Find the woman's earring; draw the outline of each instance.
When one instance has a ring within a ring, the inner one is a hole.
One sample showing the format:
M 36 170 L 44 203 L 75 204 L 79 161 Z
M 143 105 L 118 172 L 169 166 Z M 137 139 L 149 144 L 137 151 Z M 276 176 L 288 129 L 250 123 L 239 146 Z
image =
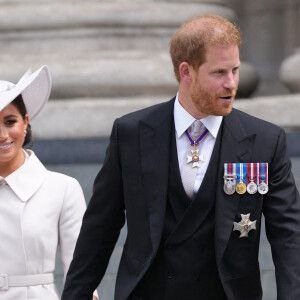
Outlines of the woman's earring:
M 24 130 L 24 136 L 25 138 L 27 134 L 27 130 Z

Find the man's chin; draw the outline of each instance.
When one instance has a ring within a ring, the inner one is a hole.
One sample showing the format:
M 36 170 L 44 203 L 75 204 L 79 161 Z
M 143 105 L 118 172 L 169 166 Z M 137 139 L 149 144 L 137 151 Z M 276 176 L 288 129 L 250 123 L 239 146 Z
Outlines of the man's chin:
M 214 115 L 219 116 L 226 116 L 230 114 L 232 110 L 232 105 L 231 104 L 227 106 L 229 107 L 224 107 L 221 109 L 214 112 Z
M 231 113 L 233 107 L 231 103 L 230 106 L 225 110 L 224 115 L 225 116 Z

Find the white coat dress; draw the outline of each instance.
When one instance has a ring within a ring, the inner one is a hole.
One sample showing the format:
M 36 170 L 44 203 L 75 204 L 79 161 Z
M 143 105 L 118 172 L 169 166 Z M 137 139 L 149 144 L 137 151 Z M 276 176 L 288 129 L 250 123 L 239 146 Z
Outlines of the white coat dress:
M 41 278 L 39 274 L 53 274 L 55 266 L 55 259 L 58 246 L 60 246 L 61 256 L 65 276 L 71 262 L 77 237 L 79 233 L 83 216 L 86 206 L 83 193 L 79 184 L 74 178 L 58 173 L 48 171 L 31 150 L 26 151 L 31 155 L 22 166 L 4 179 L 0 179 L 0 300 L 56 300 L 60 299 L 54 283 L 3 288 L 7 283 L 10 277 L 32 275 Z

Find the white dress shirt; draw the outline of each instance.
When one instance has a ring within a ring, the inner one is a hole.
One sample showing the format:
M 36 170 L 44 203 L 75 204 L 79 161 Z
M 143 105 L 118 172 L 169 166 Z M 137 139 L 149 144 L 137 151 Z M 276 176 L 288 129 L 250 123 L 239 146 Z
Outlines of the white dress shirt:
M 199 153 L 204 155 L 204 162 L 201 162 L 201 167 L 198 168 L 194 187 L 194 191 L 196 194 L 200 187 L 206 172 L 212 153 L 215 143 L 217 135 L 221 125 L 222 120 L 223 116 L 216 116 L 210 115 L 200 120 L 209 131 L 209 132 L 203 141 L 198 145 Z M 193 123 L 196 119 L 185 110 L 180 103 L 177 95 L 175 100 L 174 111 L 174 118 L 176 135 L 176 139 L 178 158 L 179 167 L 181 172 L 183 164 L 187 163 L 186 152 L 189 141 L 185 133 L 185 132 Z

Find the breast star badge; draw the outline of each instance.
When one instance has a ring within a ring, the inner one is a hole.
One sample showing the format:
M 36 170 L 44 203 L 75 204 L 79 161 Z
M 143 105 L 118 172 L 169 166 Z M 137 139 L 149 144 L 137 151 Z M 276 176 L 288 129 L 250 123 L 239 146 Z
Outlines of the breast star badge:
M 200 167 L 200 162 L 204 162 L 204 158 L 203 154 L 200 154 L 199 156 L 199 150 L 195 149 L 193 149 L 191 150 L 192 156 L 188 155 L 187 156 L 187 163 L 193 162 L 192 167 L 192 168 L 196 167 Z
M 241 233 L 239 237 L 240 238 L 244 237 L 248 237 L 248 235 L 249 231 L 253 229 L 255 230 L 256 228 L 256 220 L 254 221 L 250 221 L 250 213 L 245 215 L 241 214 L 241 221 L 237 223 L 235 221 L 233 231 L 239 230 Z

